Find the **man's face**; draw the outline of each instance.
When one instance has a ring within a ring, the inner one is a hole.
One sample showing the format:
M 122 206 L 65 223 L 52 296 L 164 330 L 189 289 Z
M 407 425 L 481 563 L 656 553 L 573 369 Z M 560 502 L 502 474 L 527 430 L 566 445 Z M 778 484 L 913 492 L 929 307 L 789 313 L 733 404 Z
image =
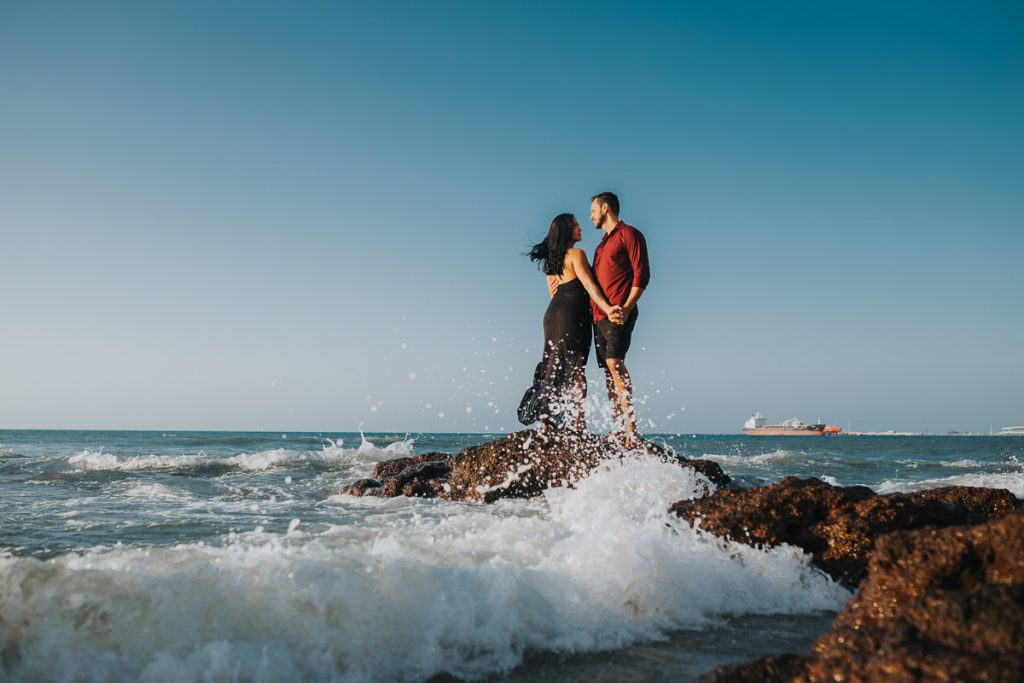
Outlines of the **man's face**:
M 593 200 L 591 207 L 591 220 L 594 224 L 596 228 L 601 228 L 605 217 L 607 213 L 607 205 L 599 200 Z

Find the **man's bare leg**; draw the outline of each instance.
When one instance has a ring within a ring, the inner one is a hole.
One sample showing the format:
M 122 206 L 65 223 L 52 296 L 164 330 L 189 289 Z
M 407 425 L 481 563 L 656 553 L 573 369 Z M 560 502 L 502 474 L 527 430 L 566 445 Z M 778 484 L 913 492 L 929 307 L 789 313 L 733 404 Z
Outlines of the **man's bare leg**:
M 621 406 L 619 401 L 618 394 L 612 374 L 606 367 L 604 372 L 607 394 L 611 408 L 613 424 L 617 425 L 622 422 L 622 415 Z
M 609 398 L 612 403 L 614 415 L 617 421 L 622 416 L 626 431 L 625 440 L 627 446 L 635 445 L 637 430 L 633 402 L 631 379 L 623 361 L 619 359 L 606 359 L 606 382 L 609 394 Z

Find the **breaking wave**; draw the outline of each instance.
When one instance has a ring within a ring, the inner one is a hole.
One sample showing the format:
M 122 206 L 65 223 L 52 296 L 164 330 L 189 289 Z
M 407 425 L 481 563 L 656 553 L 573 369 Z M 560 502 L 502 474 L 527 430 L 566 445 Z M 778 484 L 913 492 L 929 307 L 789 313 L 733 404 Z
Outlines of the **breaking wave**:
M 190 455 L 152 455 L 118 456 L 98 450 L 85 449 L 71 456 L 67 462 L 78 471 L 169 471 L 206 473 L 236 470 L 249 471 L 262 471 L 276 468 L 302 466 L 329 468 L 340 465 L 357 465 L 371 463 L 411 454 L 414 440 L 408 439 L 394 442 L 381 449 L 364 438 L 357 448 L 345 448 L 339 442 L 329 441 L 321 450 L 304 451 L 281 448 L 251 453 L 243 453 L 229 457 L 217 457 L 201 453 Z
M 405 516 L 371 516 L 361 525 L 307 526 L 295 519 L 284 534 L 255 532 L 228 537 L 223 544 L 188 543 L 166 548 L 109 548 L 47 560 L 0 556 L 0 678 L 9 681 L 420 681 L 445 672 L 468 679 L 516 667 L 527 651 L 581 652 L 614 648 L 659 637 L 671 629 L 702 627 L 730 614 L 800 613 L 841 607 L 850 594 L 810 565 L 807 556 L 788 545 L 767 551 L 725 542 L 693 529 L 666 512 L 673 501 L 698 495 L 705 482 L 691 470 L 646 458 L 604 465 L 575 489 L 553 489 L 535 501 L 509 501 L 490 506 L 429 501 L 377 501 L 406 511 Z M 127 467 L 133 458 L 98 459 L 81 453 L 79 462 Z M 360 500 L 335 495 L 321 503 L 341 511 Z M 149 466 L 176 467 L 175 461 L 156 459 Z

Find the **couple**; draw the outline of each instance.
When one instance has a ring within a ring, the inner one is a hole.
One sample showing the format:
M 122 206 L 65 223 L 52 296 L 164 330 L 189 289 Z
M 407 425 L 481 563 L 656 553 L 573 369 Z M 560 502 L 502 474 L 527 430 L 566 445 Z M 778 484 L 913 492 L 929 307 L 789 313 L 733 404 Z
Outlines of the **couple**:
M 544 355 L 535 372 L 533 386 L 527 390 L 517 415 L 525 425 L 540 421 L 545 425 L 583 432 L 585 428 L 583 403 L 586 393 L 585 369 L 593 336 L 598 363 L 603 370 L 617 428 L 623 431 L 625 444 L 632 447 L 638 438 L 630 378 L 624 362 L 638 314 L 636 304 L 650 281 L 650 272 L 645 238 L 638 230 L 619 219 L 619 199 L 613 192 L 603 192 L 592 197 L 591 222 L 605 233 L 595 251 L 592 271 L 583 251 L 573 246 L 582 239 L 582 230 L 573 214 L 559 214 L 552 222 L 546 239 L 533 247 L 527 256 L 538 261 L 547 278 L 551 300 L 544 317 Z

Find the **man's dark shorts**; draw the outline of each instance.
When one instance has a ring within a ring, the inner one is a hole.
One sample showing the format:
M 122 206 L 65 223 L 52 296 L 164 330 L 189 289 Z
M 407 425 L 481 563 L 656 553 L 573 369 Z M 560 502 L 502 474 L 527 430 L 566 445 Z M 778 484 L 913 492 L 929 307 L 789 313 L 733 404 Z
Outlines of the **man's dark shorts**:
M 634 309 L 623 325 L 617 325 L 607 318 L 593 324 L 596 356 L 600 367 L 606 367 L 606 359 L 610 358 L 614 359 L 623 360 L 630 346 L 632 334 L 638 315 L 638 310 Z

